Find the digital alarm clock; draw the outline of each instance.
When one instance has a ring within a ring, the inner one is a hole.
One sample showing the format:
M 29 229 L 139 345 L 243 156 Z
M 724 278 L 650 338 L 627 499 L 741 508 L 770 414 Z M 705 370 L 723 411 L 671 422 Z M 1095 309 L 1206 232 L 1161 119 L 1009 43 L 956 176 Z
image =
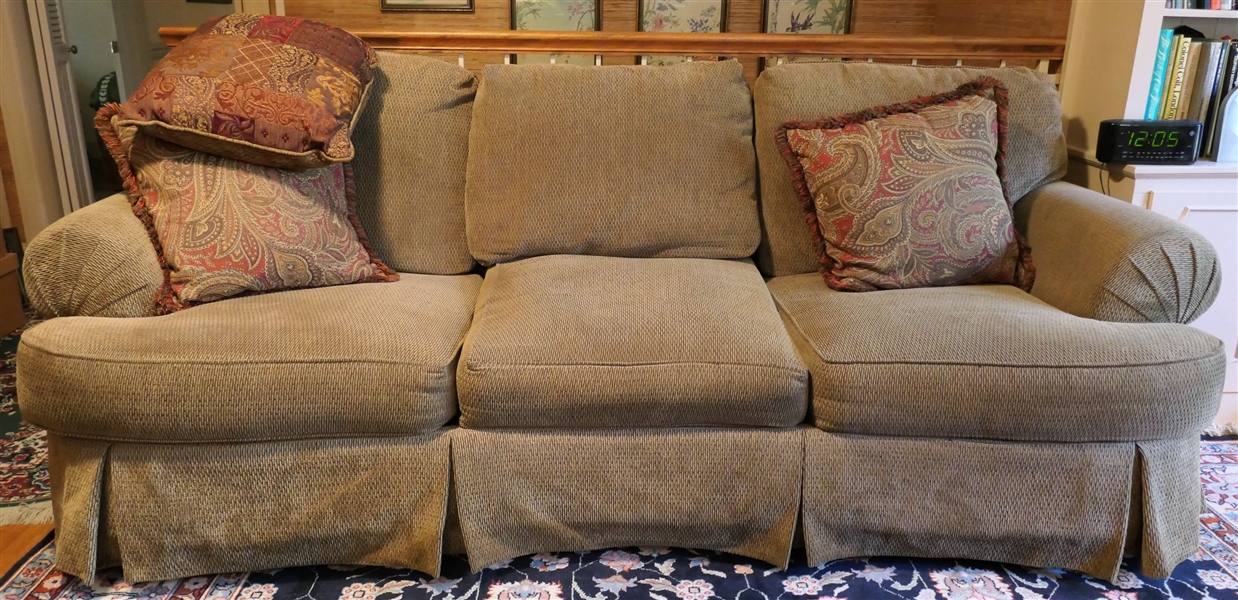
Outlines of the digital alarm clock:
M 1102 120 L 1098 133 L 1097 160 L 1102 163 L 1131 164 L 1187 165 L 1198 161 L 1202 135 L 1202 123 L 1191 120 L 1123 120 Z

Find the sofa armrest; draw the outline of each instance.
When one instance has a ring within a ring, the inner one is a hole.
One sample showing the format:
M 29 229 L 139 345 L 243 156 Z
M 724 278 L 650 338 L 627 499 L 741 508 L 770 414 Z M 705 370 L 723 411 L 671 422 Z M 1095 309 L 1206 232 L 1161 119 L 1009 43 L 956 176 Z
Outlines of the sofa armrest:
M 43 317 L 76 316 L 137 317 L 156 315 L 156 296 L 165 278 L 152 244 L 143 225 L 133 212 L 125 195 L 117 194 L 87 206 L 57 221 L 38 234 L 25 250 L 23 278 L 31 304 Z
M 1015 225 L 1028 240 L 1037 274 L 1032 294 L 1067 313 L 1103 321 L 1189 323 L 1209 308 L 1219 292 L 1221 273 L 1214 246 L 1199 233 L 1181 223 L 1136 206 L 1072 184 L 1057 181 L 1030 192 L 1015 204 Z

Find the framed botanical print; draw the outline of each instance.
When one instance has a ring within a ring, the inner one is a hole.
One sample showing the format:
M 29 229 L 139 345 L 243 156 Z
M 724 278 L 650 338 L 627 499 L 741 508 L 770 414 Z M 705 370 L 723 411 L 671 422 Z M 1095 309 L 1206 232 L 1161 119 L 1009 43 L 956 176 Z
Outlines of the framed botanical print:
M 381 11 L 405 11 L 436 12 L 474 12 L 473 0 L 381 0 Z
M 511 0 L 512 30 L 547 31 L 599 31 L 601 28 L 599 0 Z M 556 55 L 556 64 L 573 64 L 585 66 L 594 65 L 593 55 Z M 515 57 L 518 64 L 549 63 L 551 56 L 544 54 L 520 54 Z
M 727 13 L 727 0 L 639 0 L 639 30 L 645 32 L 720 33 L 725 32 Z M 685 61 L 689 58 L 685 56 L 649 56 L 647 62 L 651 65 L 667 65 Z M 717 57 L 694 57 L 693 60 L 717 60 Z
M 763 19 L 765 33 L 841 34 L 846 33 L 849 21 L 851 0 L 765 0 Z

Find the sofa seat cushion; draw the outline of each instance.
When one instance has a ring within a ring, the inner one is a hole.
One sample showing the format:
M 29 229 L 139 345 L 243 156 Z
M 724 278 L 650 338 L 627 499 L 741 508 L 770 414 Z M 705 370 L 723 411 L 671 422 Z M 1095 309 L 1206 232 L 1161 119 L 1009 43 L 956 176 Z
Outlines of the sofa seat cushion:
M 635 259 L 606 257 L 551 255 L 499 265 L 489 270 L 479 296 L 474 323 L 465 341 L 458 372 L 462 426 L 476 428 L 537 427 L 699 426 L 720 425 L 789 427 L 801 422 L 807 410 L 807 372 L 797 358 L 759 273 L 750 262 L 701 259 Z
M 814 424 L 825 431 L 876 435 L 975 438 L 1026 441 L 1092 442 L 1167 439 L 1197 433 L 1210 422 L 1218 407 L 1224 376 L 1224 348 L 1220 340 L 1193 328 L 1177 324 L 1108 323 L 1077 317 L 1057 309 L 1012 286 L 986 285 L 852 293 L 830 290 L 819 273 L 774 278 L 768 284 L 793 340 L 812 375 Z
M 207 442 L 270 440 L 369 435 L 409 435 L 435 430 L 454 417 L 456 410 L 454 374 L 458 348 L 468 328 L 481 279 L 476 276 L 407 275 L 394 283 L 339 286 L 242 297 L 157 317 L 135 318 L 62 317 L 45 322 L 24 333 L 18 349 L 18 392 L 23 416 L 33 423 L 63 435 L 100 439 L 161 442 Z

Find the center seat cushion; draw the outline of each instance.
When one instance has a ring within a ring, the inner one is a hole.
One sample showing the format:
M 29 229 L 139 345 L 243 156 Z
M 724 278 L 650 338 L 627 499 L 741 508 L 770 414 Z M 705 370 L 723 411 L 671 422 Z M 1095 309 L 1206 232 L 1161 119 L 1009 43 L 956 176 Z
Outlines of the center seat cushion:
M 756 191 L 756 164 L 750 94 L 737 61 L 686 63 L 663 67 L 633 66 L 581 67 L 566 65 L 488 65 L 478 91 L 472 117 L 465 194 L 467 240 L 473 258 L 487 265 L 538 255 L 577 254 L 634 257 L 742 258 L 753 254 L 760 238 Z
M 1049 305 L 1015 287 L 1006 285 L 978 285 L 855 293 L 830 290 L 820 274 L 812 273 L 771 279 L 768 284 L 796 347 L 812 374 L 814 424 L 824 431 L 882 436 L 964 438 L 1046 442 L 1108 442 L 1174 439 L 1198 434 L 1218 410 L 1225 366 L 1224 343 L 1201 331 L 1181 324 L 1109 323 L 1074 316 Z
M 807 372 L 797 358 L 761 276 L 751 262 L 707 259 L 646 259 L 553 255 L 500 264 L 488 271 L 479 296 L 472 329 L 466 337 L 457 376 L 463 428 L 583 428 L 647 426 L 664 427 L 716 425 L 790 427 L 803 421 L 807 408 Z
M 402 274 L 398 282 L 345 285 L 247 296 L 197 306 L 165 316 L 138 318 L 61 317 L 40 324 L 23 333 L 18 352 L 18 393 L 23 416 L 34 424 L 66 436 L 144 442 L 221 442 L 418 434 L 439 429 L 456 415 L 455 367 L 460 345 L 470 322 L 481 278 L 475 275 L 445 276 Z

